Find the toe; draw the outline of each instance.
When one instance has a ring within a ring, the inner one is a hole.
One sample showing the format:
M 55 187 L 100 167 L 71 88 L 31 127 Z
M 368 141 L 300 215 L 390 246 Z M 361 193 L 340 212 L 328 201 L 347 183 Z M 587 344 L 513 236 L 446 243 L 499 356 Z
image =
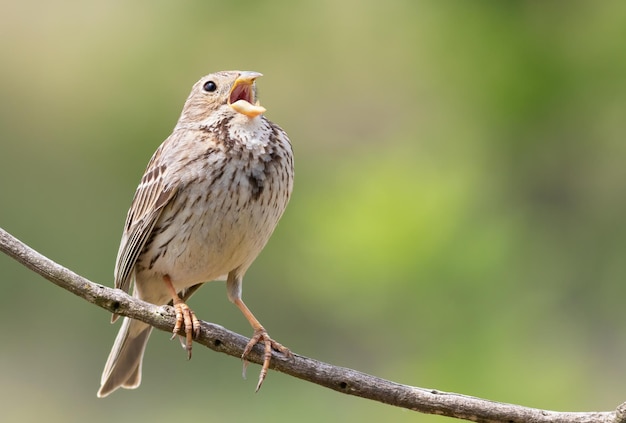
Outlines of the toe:
M 263 329 L 256 330 L 253 336 L 248 343 L 243 351 L 242 358 L 244 361 L 244 366 L 243 373 L 245 379 L 245 371 L 248 363 L 246 357 L 257 343 L 263 343 L 264 349 L 262 366 L 258 381 L 256 388 L 256 392 L 258 392 L 264 381 L 268 372 L 271 362 L 272 354 L 272 350 L 275 350 L 281 353 L 286 357 L 291 358 L 293 355 L 288 348 L 270 338 L 269 334 Z
M 198 336 L 200 331 L 200 323 L 199 321 L 191 309 L 184 303 L 178 303 L 174 305 L 176 316 L 176 323 L 173 332 L 172 339 L 178 335 L 183 327 L 185 332 L 184 341 L 181 337 L 181 341 L 188 354 L 188 359 L 191 358 L 192 345 L 194 336 Z

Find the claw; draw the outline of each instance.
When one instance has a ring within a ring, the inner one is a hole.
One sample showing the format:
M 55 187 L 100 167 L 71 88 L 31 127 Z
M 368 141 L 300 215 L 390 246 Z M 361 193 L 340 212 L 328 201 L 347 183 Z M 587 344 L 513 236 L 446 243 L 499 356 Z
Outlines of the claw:
M 184 327 L 185 334 L 184 343 L 181 336 L 181 343 L 187 352 L 188 354 L 188 359 L 191 359 L 193 338 L 198 336 L 200 332 L 200 323 L 192 310 L 183 302 L 175 303 L 174 305 L 176 316 L 176 322 L 173 331 L 172 339 L 179 335 L 180 330 Z
M 272 356 L 272 349 L 282 353 L 286 358 L 293 358 L 293 355 L 290 350 L 279 343 L 270 338 L 268 332 L 263 328 L 260 329 L 254 331 L 255 333 L 246 346 L 241 357 L 244 362 L 243 365 L 243 377 L 245 378 L 248 362 L 246 358 L 247 356 L 255 345 L 262 342 L 264 344 L 263 365 L 259 377 L 255 392 L 259 391 L 266 377 L 270 364 Z

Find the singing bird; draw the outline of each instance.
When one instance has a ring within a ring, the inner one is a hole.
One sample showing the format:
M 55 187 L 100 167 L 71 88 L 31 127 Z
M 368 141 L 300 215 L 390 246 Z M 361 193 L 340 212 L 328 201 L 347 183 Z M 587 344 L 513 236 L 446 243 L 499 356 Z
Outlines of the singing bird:
M 184 346 L 191 358 L 192 338 L 199 332 L 199 321 L 184 301 L 203 283 L 226 278 L 227 298 L 238 307 L 254 329 L 254 333 L 243 354 L 243 359 L 258 342 L 265 346 L 264 361 L 257 386 L 258 391 L 266 375 L 273 349 L 291 357 L 289 350 L 272 339 L 242 300 L 242 280 L 246 271 L 267 243 L 286 207 L 292 191 L 294 174 L 292 148 L 286 133 L 262 114 L 267 110 L 257 102 L 255 81 L 262 74 L 248 71 L 226 71 L 210 74 L 200 79 L 193 87 L 172 134 L 160 145 L 150 160 L 134 196 L 125 224 L 114 273 L 115 287 L 128 292 L 134 282 L 133 296 L 156 305 L 173 304 L 177 315 L 174 336 L 183 328 L 186 334 Z M 98 397 L 105 397 L 120 387 L 130 389 L 137 388 L 141 381 L 142 360 L 152 326 L 125 317 L 103 371 Z

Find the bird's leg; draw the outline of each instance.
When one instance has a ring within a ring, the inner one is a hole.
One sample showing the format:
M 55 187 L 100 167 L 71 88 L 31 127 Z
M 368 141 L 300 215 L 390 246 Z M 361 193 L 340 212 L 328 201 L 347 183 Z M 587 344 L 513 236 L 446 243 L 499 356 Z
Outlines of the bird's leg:
M 248 363 L 246 359 L 247 356 L 256 344 L 262 342 L 264 345 L 264 356 L 262 368 L 259 377 L 256 390 L 258 392 L 268 372 L 272 354 L 272 349 L 279 351 L 285 356 L 289 358 L 293 357 L 293 356 L 289 349 L 285 347 L 271 338 L 265 329 L 255 317 L 245 304 L 240 298 L 236 298 L 233 302 L 241 311 L 254 329 L 254 334 L 246 346 L 241 357 L 244 361 L 244 375 Z
M 173 301 L 173 305 L 176 315 L 176 321 L 173 333 L 172 339 L 177 336 L 180 329 L 184 326 L 186 337 L 186 341 L 183 345 L 188 354 L 188 359 L 191 359 L 193 336 L 198 336 L 200 331 L 200 323 L 194 313 L 179 296 L 168 275 L 164 275 L 163 279 L 169 291 Z

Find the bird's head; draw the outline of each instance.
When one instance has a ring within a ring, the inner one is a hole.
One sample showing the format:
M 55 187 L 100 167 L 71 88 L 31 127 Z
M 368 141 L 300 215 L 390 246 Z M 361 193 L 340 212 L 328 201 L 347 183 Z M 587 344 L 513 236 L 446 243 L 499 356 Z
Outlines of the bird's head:
M 263 74 L 250 71 L 226 71 L 210 74 L 200 79 L 194 86 L 185 104 L 181 118 L 181 122 L 206 122 L 215 114 L 222 117 L 235 116 L 239 114 L 252 119 L 264 113 L 266 109 L 260 105 L 256 97 L 256 91 L 255 80 Z

